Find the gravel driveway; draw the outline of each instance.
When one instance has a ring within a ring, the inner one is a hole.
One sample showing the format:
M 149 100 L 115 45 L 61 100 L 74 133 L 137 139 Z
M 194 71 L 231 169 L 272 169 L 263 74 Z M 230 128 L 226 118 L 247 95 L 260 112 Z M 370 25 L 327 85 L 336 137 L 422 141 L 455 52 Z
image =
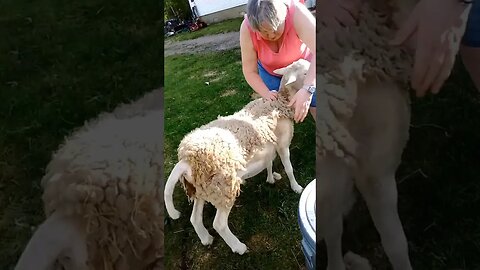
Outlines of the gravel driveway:
M 228 50 L 240 47 L 239 42 L 239 32 L 229 32 L 220 34 L 205 36 L 196 39 L 174 42 L 167 39 L 164 46 L 164 53 L 165 57 L 177 54 L 193 53 L 197 53 Z

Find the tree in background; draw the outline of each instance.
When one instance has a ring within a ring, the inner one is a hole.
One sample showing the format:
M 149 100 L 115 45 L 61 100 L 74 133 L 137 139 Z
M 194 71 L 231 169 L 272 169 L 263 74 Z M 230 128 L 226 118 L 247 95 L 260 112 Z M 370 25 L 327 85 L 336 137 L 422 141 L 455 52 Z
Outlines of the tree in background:
M 174 18 L 177 18 L 181 20 L 188 19 L 192 17 L 190 6 L 188 2 L 190 0 L 165 0 L 164 5 L 164 19 L 166 20 Z

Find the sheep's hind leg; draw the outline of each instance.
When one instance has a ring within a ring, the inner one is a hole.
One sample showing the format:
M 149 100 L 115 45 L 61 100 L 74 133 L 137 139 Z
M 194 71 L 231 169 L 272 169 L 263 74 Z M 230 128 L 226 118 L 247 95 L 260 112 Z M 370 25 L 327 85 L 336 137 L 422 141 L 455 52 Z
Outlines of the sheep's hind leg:
M 209 233 L 205 227 L 203 223 L 203 210 L 205 201 L 202 199 L 197 198 L 195 199 L 194 200 L 194 204 L 191 217 L 190 216 L 190 220 L 193 226 L 203 245 L 209 245 L 213 242 L 213 238 Z
M 291 188 L 297 193 L 302 193 L 303 189 L 297 182 L 294 176 L 293 172 L 293 168 L 290 159 L 290 152 L 288 147 L 279 147 L 278 146 L 277 151 L 281 159 L 283 166 L 284 164 L 285 171 L 289 179 Z
M 241 242 L 239 240 L 230 230 L 228 226 L 228 218 L 231 208 L 227 209 L 223 208 L 217 208 L 216 216 L 215 216 L 213 224 L 214 229 L 216 230 L 230 248 L 231 248 L 232 252 L 237 253 L 241 255 L 247 251 L 247 246 Z
M 317 184 L 316 193 L 318 209 L 317 224 L 319 236 L 324 239 L 327 253 L 327 270 L 347 270 L 342 253 L 343 217 L 350 209 L 354 202 L 352 174 L 348 167 L 340 158 L 329 155 L 317 162 Z
M 53 269 L 58 258 L 66 255 L 69 259 L 68 262 L 69 269 L 76 269 L 83 270 L 88 268 L 86 264 L 88 256 L 84 233 L 75 219 L 66 217 L 55 211 L 51 216 L 44 221 L 37 229 L 25 248 L 16 265 L 14 270 L 24 270 L 35 269 L 42 270 Z
M 281 179 L 281 175 L 278 173 L 273 171 L 272 166 L 273 168 L 273 159 L 265 162 L 267 162 L 267 183 L 274 184 L 275 182 L 275 180 L 277 180 Z
M 357 186 L 366 201 L 369 210 L 376 228 L 380 235 L 382 244 L 394 270 L 405 270 L 412 269 L 408 253 L 408 245 L 404 231 L 398 214 L 397 205 L 397 197 L 398 197 L 394 172 L 383 177 L 373 178 L 364 177 L 357 179 Z

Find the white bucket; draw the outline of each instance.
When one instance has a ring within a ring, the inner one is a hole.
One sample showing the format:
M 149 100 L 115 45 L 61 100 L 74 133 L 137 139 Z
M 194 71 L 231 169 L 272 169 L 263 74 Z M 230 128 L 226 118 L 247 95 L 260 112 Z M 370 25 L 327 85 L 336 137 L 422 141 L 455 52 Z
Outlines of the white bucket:
M 316 215 L 315 217 L 316 209 L 316 179 L 315 179 L 309 183 L 303 191 L 300 198 L 299 204 L 298 215 L 298 219 L 301 231 L 303 238 L 302 237 L 301 247 L 304 254 L 305 258 L 306 265 L 308 270 L 312 270 L 315 269 L 316 263 Z

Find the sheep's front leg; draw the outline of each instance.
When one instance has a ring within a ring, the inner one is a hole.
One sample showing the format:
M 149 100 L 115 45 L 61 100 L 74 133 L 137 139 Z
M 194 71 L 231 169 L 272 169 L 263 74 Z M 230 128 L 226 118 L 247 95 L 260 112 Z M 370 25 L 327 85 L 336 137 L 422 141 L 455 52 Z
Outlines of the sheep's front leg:
M 382 244 L 394 270 L 405 270 L 412 269 L 408 253 L 408 246 L 405 234 L 398 214 L 397 205 L 397 192 L 394 171 L 391 174 L 384 177 L 374 178 L 370 178 L 364 177 L 357 180 L 357 186 L 366 201 L 369 210 L 376 228 L 381 236 Z
M 293 169 L 290 159 L 290 152 L 288 147 L 279 147 L 278 146 L 277 151 L 281 159 L 283 166 L 284 164 L 285 171 L 289 179 L 291 188 L 297 193 L 302 193 L 303 189 L 297 182 L 294 176 Z
M 209 245 L 213 242 L 213 238 L 209 233 L 205 227 L 203 223 L 203 210 L 205 201 L 202 199 L 198 198 L 194 199 L 194 204 L 191 217 L 190 220 L 193 226 L 203 245 Z
M 228 226 L 228 218 L 231 208 L 229 209 L 221 208 L 217 208 L 216 215 L 214 219 L 213 226 L 214 228 L 224 240 L 229 247 L 231 248 L 232 252 L 237 253 L 241 255 L 245 253 L 247 249 L 246 245 L 240 242 L 238 238 L 231 232 Z

